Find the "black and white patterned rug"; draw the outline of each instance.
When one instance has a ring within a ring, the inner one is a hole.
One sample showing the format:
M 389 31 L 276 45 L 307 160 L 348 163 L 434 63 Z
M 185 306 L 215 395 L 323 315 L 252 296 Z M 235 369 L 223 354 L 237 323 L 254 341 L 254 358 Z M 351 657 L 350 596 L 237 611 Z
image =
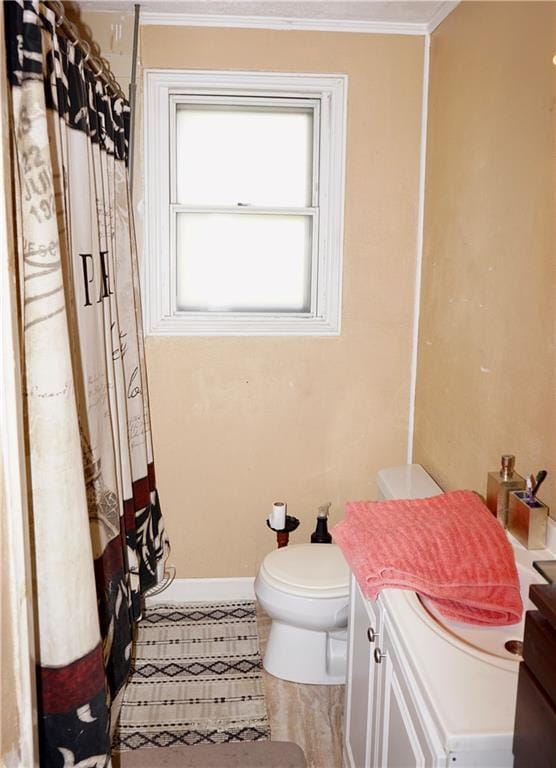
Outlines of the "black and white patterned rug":
M 254 601 L 238 601 L 204 604 L 168 604 L 152 606 L 146 610 L 138 629 L 131 674 L 126 688 L 113 744 L 115 751 L 148 747 L 265 740 L 271 737 L 266 707 Z

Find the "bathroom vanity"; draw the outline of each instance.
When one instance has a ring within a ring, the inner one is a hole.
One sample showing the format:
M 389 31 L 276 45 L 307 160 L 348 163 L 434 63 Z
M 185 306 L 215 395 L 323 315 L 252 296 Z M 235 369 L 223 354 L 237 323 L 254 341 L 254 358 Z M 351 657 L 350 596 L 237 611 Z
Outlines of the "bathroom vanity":
M 445 639 L 429 623 L 435 621 L 426 615 L 415 594 L 396 590 L 385 590 L 375 602 L 365 599 L 352 576 L 351 590 L 344 761 L 348 768 L 381 767 L 387 768 L 436 767 L 449 765 L 482 768 L 512 765 L 512 737 L 517 681 L 518 663 L 488 656 L 475 649 L 469 654 L 456 638 Z
M 344 732 L 344 768 L 432 768 L 452 766 L 463 768 L 511 768 L 513 761 L 512 746 L 523 623 L 510 627 L 478 628 L 470 625 L 452 624 L 428 609 L 414 592 L 391 589 L 383 590 L 375 601 L 366 598 L 352 574 L 350 588 L 346 698 Z M 527 597 L 531 584 L 543 581 L 531 564 L 543 551 L 527 551 L 512 539 L 526 611 L 534 607 Z
M 363 766 L 394 765 L 405 766 L 422 764 L 434 766 L 446 764 L 446 757 L 431 719 L 420 694 L 417 682 L 406 662 L 404 652 L 381 595 L 375 602 L 364 598 L 356 581 L 352 575 L 350 598 L 350 621 L 347 694 L 345 726 L 345 764 L 351 768 L 359 768 Z

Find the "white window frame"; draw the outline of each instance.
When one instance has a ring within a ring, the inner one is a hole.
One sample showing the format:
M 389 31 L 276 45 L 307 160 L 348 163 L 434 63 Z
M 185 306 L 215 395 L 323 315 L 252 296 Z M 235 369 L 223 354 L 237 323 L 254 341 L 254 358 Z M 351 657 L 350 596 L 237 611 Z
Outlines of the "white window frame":
M 147 335 L 217 335 L 336 335 L 340 334 L 346 129 L 347 79 L 346 75 L 317 75 L 258 72 L 226 72 L 191 70 L 145 70 L 145 242 L 142 269 L 143 303 Z M 171 191 L 174 180 L 171 162 L 175 125 L 175 106 L 186 95 L 194 98 L 219 97 L 264 97 L 266 105 L 276 98 L 305 99 L 317 102 L 320 122 L 317 150 L 319 160 L 318 179 L 318 219 L 315 223 L 313 242 L 311 309 L 307 313 L 278 312 L 207 312 L 179 310 L 176 305 L 176 278 L 174 216 L 171 212 Z

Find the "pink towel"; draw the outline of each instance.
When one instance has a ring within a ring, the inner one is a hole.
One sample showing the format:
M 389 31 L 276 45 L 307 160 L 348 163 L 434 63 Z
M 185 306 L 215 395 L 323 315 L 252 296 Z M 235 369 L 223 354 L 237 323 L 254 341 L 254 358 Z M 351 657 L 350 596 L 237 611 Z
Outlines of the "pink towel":
M 374 599 L 383 588 L 395 588 L 412 590 L 432 600 L 442 614 L 453 620 L 480 625 L 504 625 L 519 622 L 523 610 L 516 567 L 511 546 L 501 526 L 475 493 L 467 491 L 455 491 L 423 499 L 370 502 L 349 502 L 346 506 L 346 518 L 332 529 L 333 539 L 341 548 L 365 595 Z

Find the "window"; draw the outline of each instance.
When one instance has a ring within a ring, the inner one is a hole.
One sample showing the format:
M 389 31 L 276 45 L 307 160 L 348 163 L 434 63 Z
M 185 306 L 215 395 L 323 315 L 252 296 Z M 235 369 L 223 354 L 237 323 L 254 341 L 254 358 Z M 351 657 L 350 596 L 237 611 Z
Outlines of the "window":
M 266 73 L 233 73 L 166 71 L 148 71 L 146 77 L 146 242 L 143 279 L 148 334 L 242 335 L 338 334 L 340 325 L 340 311 L 346 78 L 339 76 L 281 75 Z

